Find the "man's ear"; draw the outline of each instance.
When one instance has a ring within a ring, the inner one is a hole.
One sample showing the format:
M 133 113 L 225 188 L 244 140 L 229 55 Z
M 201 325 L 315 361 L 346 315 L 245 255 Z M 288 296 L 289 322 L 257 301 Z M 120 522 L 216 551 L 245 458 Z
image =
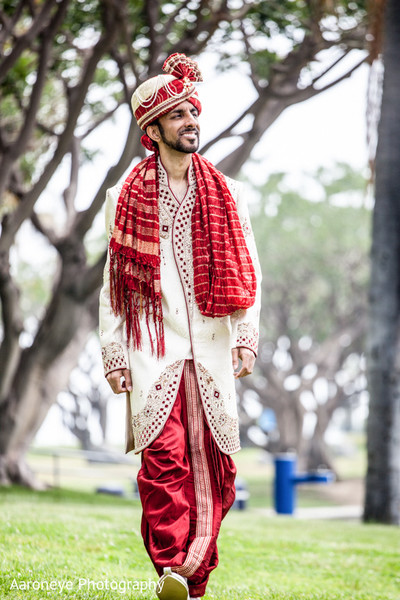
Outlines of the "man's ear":
M 161 137 L 158 126 L 157 124 L 152 124 L 147 127 L 146 132 L 149 138 L 153 141 L 158 143 L 160 141 Z

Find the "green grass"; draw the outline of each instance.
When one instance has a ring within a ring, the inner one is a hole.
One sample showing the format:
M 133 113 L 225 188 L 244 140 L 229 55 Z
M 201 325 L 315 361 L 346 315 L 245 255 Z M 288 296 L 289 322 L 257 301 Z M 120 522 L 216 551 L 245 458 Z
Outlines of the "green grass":
M 144 549 L 140 533 L 140 507 L 138 502 L 122 498 L 59 489 L 40 493 L 14 487 L 0 490 L 0 517 L 1 555 L 0 598 L 28 600 L 60 599 L 83 600 L 112 600 L 118 598 L 149 600 L 155 598 L 154 592 L 132 591 L 128 593 L 99 589 L 107 581 L 120 585 L 128 581 L 133 585 L 156 580 L 155 572 Z M 397 528 L 344 521 L 306 521 L 285 517 L 267 518 L 254 509 L 241 512 L 231 511 L 224 522 L 219 540 L 220 566 L 211 576 L 206 600 L 400 600 L 400 536 Z M 69 582 L 70 590 L 41 591 L 11 588 L 13 581 L 20 588 L 36 582 L 58 583 Z M 89 579 L 96 583 L 89 589 L 87 584 L 79 586 L 79 579 Z

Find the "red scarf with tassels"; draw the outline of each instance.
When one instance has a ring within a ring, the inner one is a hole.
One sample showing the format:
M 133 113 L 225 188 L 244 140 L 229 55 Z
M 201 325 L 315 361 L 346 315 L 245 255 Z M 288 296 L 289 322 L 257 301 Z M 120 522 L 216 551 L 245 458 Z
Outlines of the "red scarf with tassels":
M 156 154 L 152 154 L 137 165 L 124 182 L 118 201 L 113 233 L 109 244 L 110 258 L 110 292 L 112 309 L 115 315 L 125 315 L 128 344 L 131 340 L 133 349 L 142 349 L 142 318 L 144 314 L 153 353 L 159 358 L 165 355 L 160 268 L 157 162 Z M 255 302 L 256 282 L 254 268 L 245 242 L 234 199 L 228 189 L 224 176 L 205 158 L 195 153 L 192 157 L 197 184 L 196 198 L 192 216 L 192 237 L 195 298 L 200 312 L 207 317 L 223 317 L 251 306 Z M 156 339 L 155 349 L 150 324 L 153 323 Z

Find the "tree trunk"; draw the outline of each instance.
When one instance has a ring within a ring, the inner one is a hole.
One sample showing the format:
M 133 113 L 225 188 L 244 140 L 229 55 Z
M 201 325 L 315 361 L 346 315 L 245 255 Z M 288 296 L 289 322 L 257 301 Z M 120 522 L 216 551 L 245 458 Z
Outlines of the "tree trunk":
M 79 302 L 60 302 L 56 318 L 61 327 L 69 325 L 74 335 L 71 341 L 67 342 L 65 335 L 61 344 L 60 337 L 54 334 L 47 337 L 43 344 L 46 348 L 29 349 L 22 355 L 20 364 L 12 390 L 1 407 L 0 420 L 0 484 L 19 483 L 39 490 L 41 486 L 26 463 L 25 455 L 36 434 L 43 422 L 51 406 L 56 400 L 57 394 L 67 386 L 71 370 L 76 365 L 80 351 L 89 335 L 97 324 L 97 294 L 96 292 L 84 310 Z M 38 359 L 38 354 L 42 360 Z
M 364 520 L 400 525 L 400 268 L 400 104 L 399 100 L 400 80 L 400 5 L 397 0 L 388 0 L 386 10 L 384 60 L 385 71 L 376 163 L 376 202 L 374 211 L 370 299 L 370 318 L 368 348 L 368 376 L 370 395 L 370 409 L 368 421 L 368 463 Z

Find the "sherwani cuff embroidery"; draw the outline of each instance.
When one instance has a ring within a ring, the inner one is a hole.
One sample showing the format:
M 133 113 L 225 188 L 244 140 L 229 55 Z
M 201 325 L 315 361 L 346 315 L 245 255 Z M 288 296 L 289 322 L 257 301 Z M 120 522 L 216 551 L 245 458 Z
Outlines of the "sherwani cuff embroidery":
M 102 348 L 102 355 L 104 371 L 105 377 L 111 372 L 118 369 L 124 369 L 128 368 L 123 345 L 118 342 L 111 342 Z
M 236 347 L 244 347 L 249 349 L 253 351 L 257 357 L 258 345 L 258 332 L 252 323 L 239 323 L 238 325 Z

